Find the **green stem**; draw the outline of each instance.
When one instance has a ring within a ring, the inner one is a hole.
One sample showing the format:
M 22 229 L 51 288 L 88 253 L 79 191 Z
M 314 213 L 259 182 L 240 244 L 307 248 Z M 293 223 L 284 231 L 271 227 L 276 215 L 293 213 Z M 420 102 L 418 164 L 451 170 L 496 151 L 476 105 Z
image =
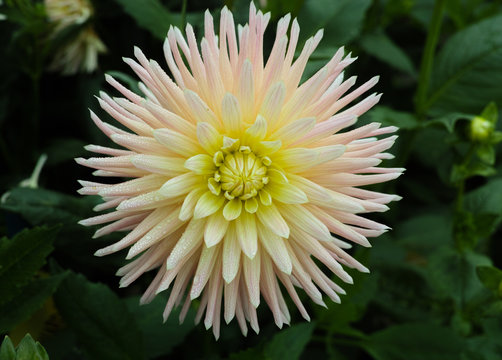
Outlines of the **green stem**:
M 421 120 L 426 110 L 425 106 L 433 65 L 436 46 L 439 38 L 445 4 L 445 0 L 436 0 L 431 21 L 429 27 L 426 42 L 421 62 L 418 86 L 415 100 L 416 104 L 416 113 Z
M 180 28 L 184 29 L 186 25 L 186 20 L 187 2 L 189 0 L 184 0 L 182 1 L 181 18 L 181 23 L 182 27 Z

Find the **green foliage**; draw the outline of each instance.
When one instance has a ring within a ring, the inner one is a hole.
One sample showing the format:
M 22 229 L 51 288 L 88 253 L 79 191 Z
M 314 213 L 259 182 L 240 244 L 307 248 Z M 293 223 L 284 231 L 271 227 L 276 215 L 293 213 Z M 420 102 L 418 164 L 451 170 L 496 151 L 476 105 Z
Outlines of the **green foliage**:
M 293 360 L 299 359 L 305 347 L 309 341 L 315 325 L 311 323 L 309 324 L 302 324 L 296 325 L 282 331 L 274 336 L 264 347 L 264 354 L 266 359 L 273 360 L 278 360 L 286 358 Z
M 33 339 L 30 334 L 26 334 L 17 347 L 15 348 L 10 338 L 6 335 L 0 347 L 0 360 L 49 360 L 49 356 L 41 344 Z
M 36 280 L 31 282 L 22 288 L 22 292 L 17 294 L 8 301 L 0 305 L 0 311 L 4 314 L 0 320 L 0 332 L 6 332 L 25 320 L 36 311 L 41 308 L 48 298 L 56 291 L 62 280 L 66 277 L 67 273 L 62 273 L 60 274 Z
M 142 337 L 137 324 L 134 318 L 125 305 L 116 294 L 103 284 L 89 282 L 81 275 L 69 274 L 63 282 L 55 295 L 56 306 L 68 325 L 77 335 L 79 341 L 92 359 L 130 359 L 139 360 L 144 358 Z
M 140 330 L 143 335 L 144 351 L 145 358 L 149 359 L 168 354 L 172 351 L 174 347 L 180 344 L 194 327 L 195 309 L 190 309 L 182 325 L 178 320 L 180 309 L 176 309 L 171 313 L 169 318 L 164 322 L 162 318 L 162 313 L 166 305 L 167 299 L 162 296 L 157 296 L 151 303 L 144 305 L 139 305 L 139 297 L 132 297 L 126 299 L 127 308 L 134 318 Z
M 502 298 L 502 271 L 494 267 L 486 266 L 481 266 L 476 268 L 477 274 L 481 282 L 498 297 Z
M 405 53 L 382 31 L 378 31 L 364 36 L 359 40 L 361 46 L 367 53 L 384 62 L 396 69 L 409 74 L 415 77 L 416 75 L 416 70 L 409 56 Z
M 449 328 L 441 327 L 432 323 L 411 323 L 409 324 L 393 326 L 381 331 L 371 334 L 363 344 L 364 348 L 377 360 L 418 360 L 429 359 L 433 360 L 458 359 L 464 350 L 465 344 L 463 340 Z
M 57 227 L 48 228 L 44 227 L 30 230 L 24 230 L 11 239 L 5 237 L 0 240 L 0 291 L 3 295 L 0 299 L 0 305 L 11 299 L 11 297 L 21 292 L 23 288 L 33 277 L 36 272 L 44 265 L 46 256 L 53 250 L 52 244 L 59 230 Z
M 173 14 L 165 7 L 162 4 L 159 0 L 144 0 L 140 2 L 135 0 L 114 0 L 119 4 L 120 4 L 126 13 L 133 18 L 138 24 L 138 25 L 147 30 L 153 35 L 162 40 L 166 36 L 170 26 L 181 26 L 180 17 Z
M 327 0 L 305 0 L 304 5 L 300 12 L 298 20 L 301 25 L 301 38 L 306 39 L 311 36 L 313 36 L 318 29 L 324 29 L 325 38 L 329 38 L 329 44 L 333 47 L 341 46 L 346 44 L 353 40 L 360 32 L 364 18 L 364 15 L 370 4 L 370 0 L 343 0 L 334 2 Z
M 99 199 L 90 197 L 80 198 L 49 190 L 39 188 L 35 189 L 29 188 L 14 188 L 9 194 L 4 203 L 0 205 L 3 209 L 22 215 L 30 224 L 34 225 L 63 223 L 77 227 L 76 223 L 84 217 L 91 214 L 90 210 L 93 205 L 98 205 Z
M 431 108 L 431 113 L 442 114 L 450 112 L 479 112 L 488 101 L 502 102 L 502 91 L 499 85 L 502 81 L 502 15 L 498 15 L 470 26 L 452 36 L 442 49 L 437 58 L 434 68 L 430 93 L 426 106 Z

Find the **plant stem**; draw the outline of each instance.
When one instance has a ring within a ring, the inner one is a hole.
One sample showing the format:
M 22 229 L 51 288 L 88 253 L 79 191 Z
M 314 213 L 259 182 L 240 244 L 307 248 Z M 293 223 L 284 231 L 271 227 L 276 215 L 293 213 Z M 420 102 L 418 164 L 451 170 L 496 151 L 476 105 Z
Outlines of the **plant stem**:
M 422 119 L 425 112 L 427 110 L 424 106 L 426 101 L 432 70 L 436 46 L 439 38 L 445 4 L 445 0 L 436 0 L 431 21 L 429 27 L 427 37 L 421 62 L 418 86 L 415 100 L 416 108 L 416 112 L 420 120 Z
M 186 20 L 187 2 L 189 0 L 184 0 L 182 1 L 181 18 L 181 28 L 184 29 L 185 29 L 186 24 Z

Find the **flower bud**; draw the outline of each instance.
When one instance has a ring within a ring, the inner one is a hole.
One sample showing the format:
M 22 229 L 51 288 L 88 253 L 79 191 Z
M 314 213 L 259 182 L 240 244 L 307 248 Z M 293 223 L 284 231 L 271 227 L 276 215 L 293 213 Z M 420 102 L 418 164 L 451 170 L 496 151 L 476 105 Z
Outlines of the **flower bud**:
M 470 131 L 469 135 L 472 140 L 482 142 L 486 140 L 490 137 L 494 130 L 494 126 L 492 122 L 480 116 L 477 116 L 472 119 L 470 126 Z

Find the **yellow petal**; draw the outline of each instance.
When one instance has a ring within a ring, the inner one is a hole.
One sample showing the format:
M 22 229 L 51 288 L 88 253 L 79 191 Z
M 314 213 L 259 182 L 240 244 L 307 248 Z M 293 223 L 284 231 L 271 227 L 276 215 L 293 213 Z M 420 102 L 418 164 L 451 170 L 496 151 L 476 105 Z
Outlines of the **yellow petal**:
M 239 199 L 233 199 L 228 202 L 225 206 L 223 210 L 223 215 L 227 221 L 230 221 L 236 219 L 241 214 L 242 208 L 242 201 Z
M 212 214 L 221 208 L 225 200 L 224 196 L 217 196 L 209 191 L 207 191 L 200 197 L 195 207 L 194 214 L 194 218 L 197 219 L 206 217 Z
M 212 174 L 216 169 L 212 157 L 206 154 L 199 154 L 194 156 L 193 156 L 186 160 L 184 164 L 184 167 L 191 170 L 197 174 Z
M 250 213 L 252 214 L 256 212 L 258 208 L 258 202 L 256 198 L 257 197 L 255 197 L 245 200 L 245 210 Z

